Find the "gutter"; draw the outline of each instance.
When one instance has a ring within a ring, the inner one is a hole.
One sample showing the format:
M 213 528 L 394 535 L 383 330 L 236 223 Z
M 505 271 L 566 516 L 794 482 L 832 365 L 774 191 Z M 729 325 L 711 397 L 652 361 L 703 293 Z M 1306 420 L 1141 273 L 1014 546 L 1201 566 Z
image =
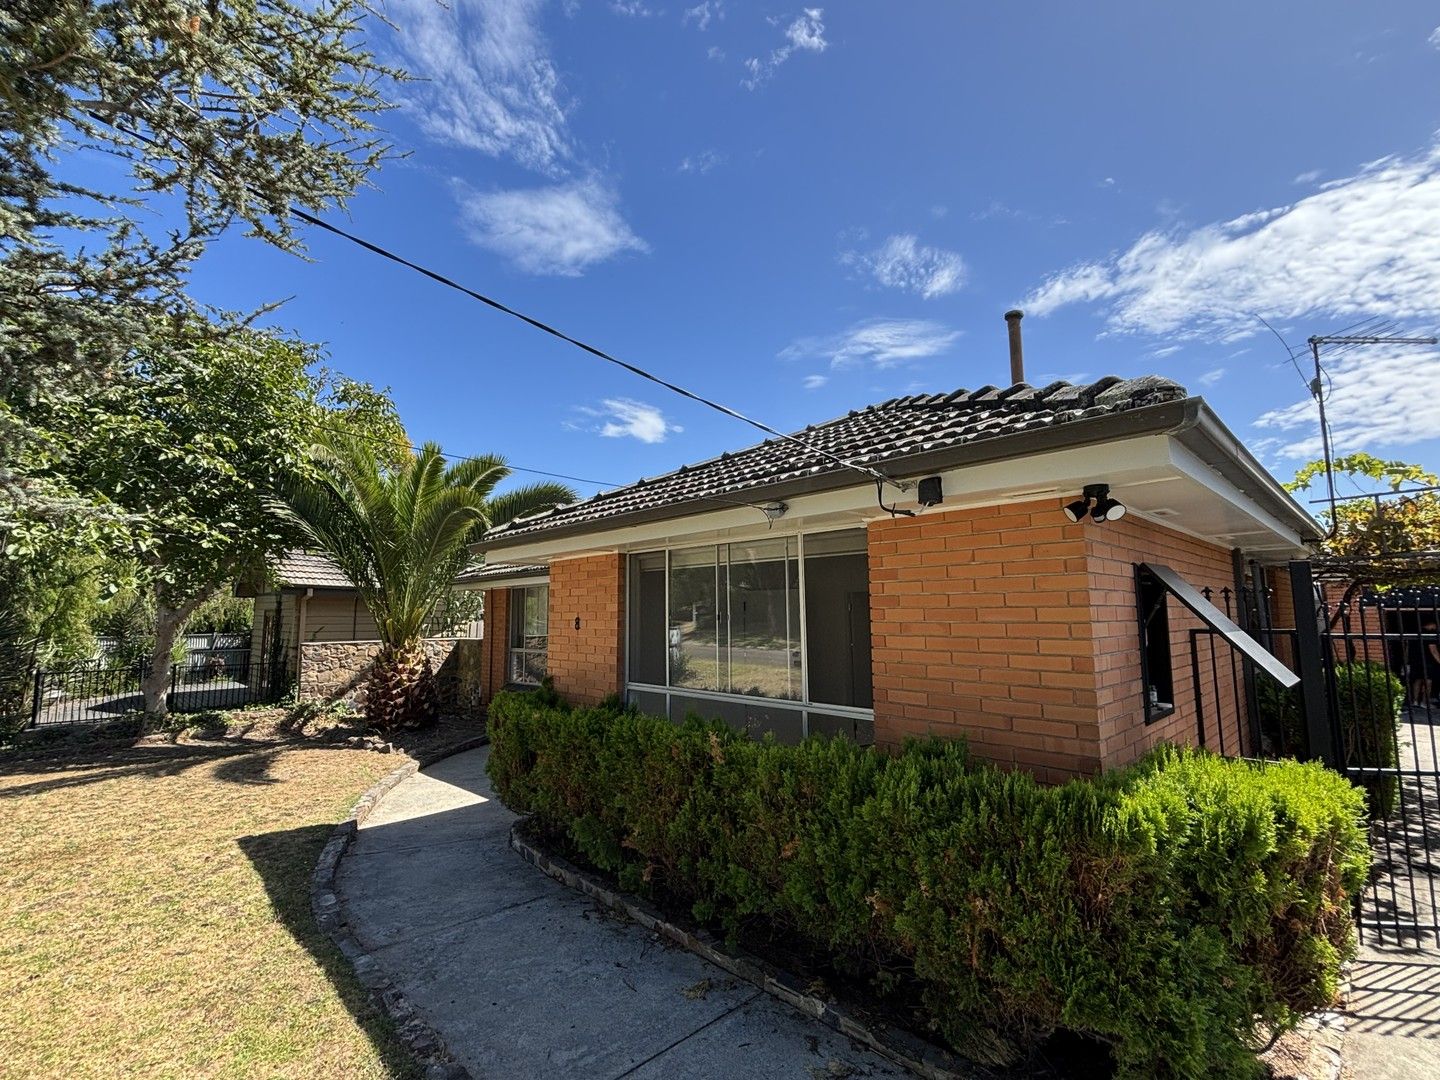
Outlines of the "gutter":
M 1323 531 L 1321 526 L 1259 462 L 1201 397 L 1185 402 L 1193 405 L 1192 414 L 1185 423 L 1171 433 L 1181 445 L 1192 451 L 1208 466 L 1234 484 L 1244 494 L 1292 523 L 1304 543 L 1320 542 Z
M 1302 537 L 1318 536 L 1320 528 L 1223 425 L 1202 398 L 1192 397 L 974 442 L 866 464 L 882 468 L 898 480 L 1052 451 L 1159 434 L 1171 434 L 1249 495 L 1294 522 Z M 472 548 L 488 554 L 541 541 L 569 538 L 692 515 L 743 500 L 757 503 L 855 487 L 857 482 L 850 470 L 837 469 L 816 475 L 722 493 L 716 499 L 698 498 L 552 527 L 539 527 L 512 534 L 491 534 Z M 1212 452 L 1199 452 L 1195 443 Z
M 1171 431 L 1184 421 L 1193 399 L 1185 399 L 1051 426 L 869 464 L 882 468 L 899 479 L 1041 452 Z M 854 487 L 857 482 L 851 471 L 838 469 L 815 475 L 724 493 L 714 499 L 700 498 L 548 528 L 537 528 L 511 534 L 493 534 L 474 545 L 474 551 L 489 553 L 527 545 L 537 539 L 558 539 L 676 518 L 713 509 L 740 500 L 762 502 Z

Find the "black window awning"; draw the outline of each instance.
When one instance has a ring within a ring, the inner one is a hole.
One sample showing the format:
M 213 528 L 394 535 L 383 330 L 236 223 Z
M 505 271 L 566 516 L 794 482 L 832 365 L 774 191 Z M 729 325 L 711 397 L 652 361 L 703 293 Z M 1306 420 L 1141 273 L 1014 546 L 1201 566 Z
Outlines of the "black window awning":
M 1287 689 L 1300 684 L 1300 678 L 1206 598 L 1193 586 L 1170 567 L 1156 564 L 1140 563 L 1140 571 L 1149 575 L 1205 624 L 1222 637 L 1236 650 L 1250 660 Z

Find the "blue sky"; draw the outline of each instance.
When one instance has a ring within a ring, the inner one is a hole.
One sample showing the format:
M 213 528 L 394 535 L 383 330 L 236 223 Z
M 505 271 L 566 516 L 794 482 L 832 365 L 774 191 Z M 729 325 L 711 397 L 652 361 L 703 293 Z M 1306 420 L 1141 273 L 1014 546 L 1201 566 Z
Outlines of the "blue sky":
M 387 165 L 337 222 L 658 372 L 788 430 L 897 394 L 1008 382 L 1003 311 L 1024 306 L 1029 381 L 1160 372 L 1202 394 L 1283 479 L 1314 450 L 1313 407 L 1279 343 L 1252 317 L 1262 313 L 1292 342 L 1378 314 L 1426 334 L 1440 324 L 1440 16 L 1433 3 L 1105 4 L 828 3 L 814 8 L 732 2 L 388 1 L 395 32 L 376 25 L 371 46 L 419 76 L 383 124 L 406 158 Z M 326 344 L 334 367 L 392 388 L 412 435 L 458 452 L 500 451 L 519 464 L 618 484 L 754 442 L 754 433 L 319 232 L 306 263 L 236 236 L 216 245 L 194 278 L 199 299 L 237 309 L 291 296 L 272 321 Z M 1340 444 L 1440 467 L 1440 349 L 1356 352 L 1335 361 L 1331 405 Z

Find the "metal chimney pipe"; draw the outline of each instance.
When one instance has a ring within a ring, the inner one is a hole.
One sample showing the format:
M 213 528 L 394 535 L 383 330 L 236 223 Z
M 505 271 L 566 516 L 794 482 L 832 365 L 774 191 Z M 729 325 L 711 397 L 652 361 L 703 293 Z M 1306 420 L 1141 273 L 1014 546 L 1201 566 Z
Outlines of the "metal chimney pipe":
M 1008 335 L 1011 384 L 1018 384 L 1025 381 L 1021 324 L 1024 313 L 1017 308 L 1006 312 L 1004 317 L 1008 325 Z

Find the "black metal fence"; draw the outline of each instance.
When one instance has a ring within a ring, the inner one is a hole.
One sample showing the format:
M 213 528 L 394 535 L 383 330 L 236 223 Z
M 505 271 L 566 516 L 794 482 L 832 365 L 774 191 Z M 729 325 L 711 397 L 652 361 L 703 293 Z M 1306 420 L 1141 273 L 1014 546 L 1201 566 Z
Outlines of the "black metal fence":
M 1198 735 L 1220 753 L 1266 759 L 1294 758 L 1322 760 L 1366 791 L 1373 866 L 1356 911 L 1363 942 L 1377 946 L 1440 946 L 1440 692 L 1440 591 L 1359 592 L 1341 587 L 1333 599 L 1313 582 L 1308 564 L 1299 563 L 1273 590 L 1259 573 L 1236 597 L 1237 622 L 1302 679 L 1300 685 L 1288 691 L 1225 648 L 1209 628 L 1190 630 L 1190 662 Z M 1273 627 L 1271 615 L 1280 588 L 1287 592 L 1285 607 L 1294 610 L 1293 626 Z
M 102 660 L 33 672 L 29 724 L 32 728 L 73 724 L 102 723 L 145 708 L 142 686 L 148 666 L 144 661 L 118 665 Z M 271 650 L 269 655 L 253 655 L 250 650 L 227 649 L 200 656 L 188 655 L 183 661 L 170 665 L 167 691 L 167 708 L 173 712 L 195 712 L 236 708 L 246 704 L 277 701 L 287 693 L 291 682 L 287 664 L 280 650 Z

